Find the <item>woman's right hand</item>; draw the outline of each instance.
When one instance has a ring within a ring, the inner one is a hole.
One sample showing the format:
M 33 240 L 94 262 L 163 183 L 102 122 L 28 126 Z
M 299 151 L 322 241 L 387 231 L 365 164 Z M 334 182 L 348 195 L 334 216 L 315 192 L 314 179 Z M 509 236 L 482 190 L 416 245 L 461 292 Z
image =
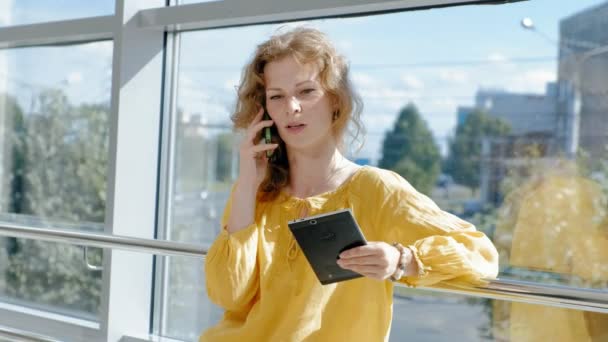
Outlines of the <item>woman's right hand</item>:
M 228 220 L 226 228 L 230 234 L 236 232 L 245 228 L 254 222 L 254 218 L 256 202 L 256 197 L 258 189 L 265 176 L 268 159 L 266 155 L 266 151 L 275 149 L 279 144 L 257 144 L 255 140 L 263 128 L 272 126 L 272 120 L 262 120 L 263 113 L 263 109 L 260 110 L 246 131 L 246 135 L 240 146 L 240 164 L 239 176 L 237 180 L 235 189 L 232 195 L 232 208 Z
M 264 111 L 261 107 L 259 111 L 247 129 L 245 137 L 240 146 L 240 161 L 238 183 L 242 190 L 252 191 L 256 194 L 260 184 L 265 178 L 268 159 L 266 155 L 266 151 L 277 149 L 278 144 L 267 144 L 263 143 L 259 144 L 255 140 L 259 136 L 259 132 L 266 127 L 273 126 L 273 120 L 262 120 Z

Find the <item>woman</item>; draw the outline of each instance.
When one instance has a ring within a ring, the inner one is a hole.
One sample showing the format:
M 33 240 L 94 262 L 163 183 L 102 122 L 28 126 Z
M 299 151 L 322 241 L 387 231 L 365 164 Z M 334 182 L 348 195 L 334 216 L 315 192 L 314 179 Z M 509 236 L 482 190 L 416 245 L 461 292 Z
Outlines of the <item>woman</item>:
M 341 145 L 349 122 L 359 127 L 360 102 L 349 81 L 347 64 L 321 32 L 308 28 L 299 28 L 274 36 L 258 47 L 253 59 L 244 71 L 234 121 L 236 128 L 246 129 L 246 137 L 240 147 L 240 171 L 224 213 L 221 232 L 209 251 L 206 261 L 207 290 L 210 299 L 225 310 L 224 319 L 201 336 L 200 341 L 387 341 L 391 325 L 393 285 L 389 278 L 412 286 L 431 285 L 441 282 L 454 284 L 476 282 L 497 274 L 497 253 L 489 239 L 470 224 L 441 210 L 396 173 L 374 167 L 361 167 L 347 160 L 341 153 Z M 363 274 L 362 278 L 323 286 L 318 281 L 287 226 L 287 222 L 293 219 L 350 207 L 369 244 L 343 252 L 337 262 L 341 267 Z M 275 131 L 275 141 L 271 144 L 259 143 L 262 129 L 272 126 Z M 263 120 L 264 103 L 271 120 Z M 272 158 L 268 159 L 266 151 L 272 151 Z

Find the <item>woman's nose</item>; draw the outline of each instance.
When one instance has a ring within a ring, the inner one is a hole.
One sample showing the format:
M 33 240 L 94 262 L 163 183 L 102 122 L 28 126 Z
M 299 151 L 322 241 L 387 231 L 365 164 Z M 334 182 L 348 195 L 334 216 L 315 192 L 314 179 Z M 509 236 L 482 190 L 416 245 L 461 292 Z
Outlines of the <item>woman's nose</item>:
M 301 109 L 301 105 L 299 101 L 296 97 L 290 97 L 290 98 L 287 105 L 288 107 L 289 114 L 298 113 L 300 113 L 302 108 Z

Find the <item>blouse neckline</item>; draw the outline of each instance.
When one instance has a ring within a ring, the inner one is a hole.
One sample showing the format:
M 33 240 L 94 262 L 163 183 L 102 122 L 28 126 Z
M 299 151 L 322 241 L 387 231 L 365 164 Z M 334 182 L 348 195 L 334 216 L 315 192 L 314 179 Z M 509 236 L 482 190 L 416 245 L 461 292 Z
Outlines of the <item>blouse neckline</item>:
M 325 198 L 330 197 L 341 192 L 345 191 L 352 182 L 361 174 L 362 174 L 364 169 L 367 169 L 368 165 L 363 165 L 358 168 L 344 181 L 336 188 L 332 190 L 329 190 L 325 192 L 303 198 L 298 197 L 288 194 L 285 190 L 281 190 L 281 194 L 286 200 L 301 201 L 306 201 L 310 199 L 321 198 Z

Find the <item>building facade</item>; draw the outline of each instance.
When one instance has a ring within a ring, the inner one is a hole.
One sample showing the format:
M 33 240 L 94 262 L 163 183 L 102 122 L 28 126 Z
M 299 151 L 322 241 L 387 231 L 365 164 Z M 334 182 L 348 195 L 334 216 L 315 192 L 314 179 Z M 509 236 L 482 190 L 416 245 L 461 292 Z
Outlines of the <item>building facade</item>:
M 521 93 L 514 93 L 505 91 L 485 90 L 479 90 L 476 95 L 475 102 L 475 108 L 483 110 L 492 116 L 502 119 L 510 125 L 511 129 L 511 134 L 518 136 L 533 133 L 555 134 L 556 130 L 556 117 L 557 85 L 554 83 L 547 83 L 545 94 Z
M 546 85 L 546 90 L 544 94 L 523 93 L 515 93 L 502 90 L 478 90 L 475 99 L 475 105 L 471 107 L 459 107 L 457 115 L 458 124 L 464 123 L 468 114 L 476 110 L 480 110 L 507 123 L 511 128 L 509 136 L 498 138 L 484 138 L 480 143 L 482 147 L 480 178 L 480 200 L 485 203 L 499 204 L 502 200 L 500 183 L 508 173 L 529 168 L 528 159 L 549 158 L 559 155 L 571 155 L 575 153 L 578 139 L 575 94 L 569 82 L 553 82 Z
M 604 156 L 608 151 L 608 1 L 600 5 L 589 8 L 566 18 L 560 21 L 560 40 L 558 78 L 560 82 L 571 84 L 576 94 L 574 122 L 578 124 L 578 147 L 596 157 Z M 560 115 L 562 122 L 567 120 L 567 115 Z

